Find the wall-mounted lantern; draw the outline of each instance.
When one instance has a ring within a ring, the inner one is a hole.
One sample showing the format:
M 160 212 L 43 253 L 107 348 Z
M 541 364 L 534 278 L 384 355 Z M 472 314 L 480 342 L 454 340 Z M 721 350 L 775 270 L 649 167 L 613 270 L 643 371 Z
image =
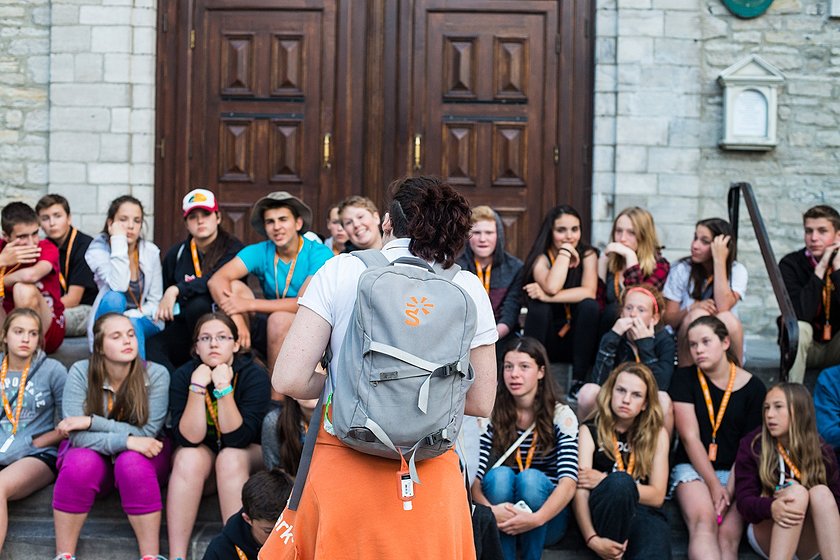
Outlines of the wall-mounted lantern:
M 731 150 L 763 151 L 772 150 L 777 143 L 778 86 L 786 81 L 783 74 L 772 65 L 757 55 L 749 55 L 722 72 L 717 80 L 723 89 L 724 128 L 723 137 L 719 144 L 721 148 Z

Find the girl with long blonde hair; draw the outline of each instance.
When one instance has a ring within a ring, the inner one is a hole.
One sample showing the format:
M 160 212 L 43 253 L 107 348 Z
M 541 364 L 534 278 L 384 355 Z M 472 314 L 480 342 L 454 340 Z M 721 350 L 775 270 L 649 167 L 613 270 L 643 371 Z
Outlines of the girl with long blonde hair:
M 659 403 L 657 383 L 650 369 L 644 364 L 625 362 L 614 369 L 604 383 L 597 397 L 597 413 L 594 421 L 581 426 L 579 437 L 579 465 L 578 486 L 573 506 L 578 524 L 588 547 L 602 558 L 670 558 L 668 522 L 660 510 L 667 490 L 669 437 L 664 427 L 663 412 Z
M 775 385 L 767 392 L 763 406 L 764 423 L 742 439 L 735 464 L 736 494 L 739 511 L 749 525 L 747 531 L 749 542 L 758 555 L 770 559 L 811 558 L 818 553 L 822 559 L 840 558 L 840 477 L 834 451 L 821 440 L 817 430 L 813 403 L 809 392 L 802 384 L 784 382 Z

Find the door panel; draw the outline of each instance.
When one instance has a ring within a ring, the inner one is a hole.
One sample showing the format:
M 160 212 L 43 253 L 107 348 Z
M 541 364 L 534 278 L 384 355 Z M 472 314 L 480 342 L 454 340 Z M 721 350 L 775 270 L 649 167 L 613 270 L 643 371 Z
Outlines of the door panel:
M 474 204 L 490 204 L 504 216 L 510 252 L 522 255 L 527 251 L 529 234 L 535 234 L 544 211 L 543 186 L 555 184 L 553 154 L 556 126 L 553 117 L 557 101 L 555 83 L 557 56 L 554 46 L 557 29 L 557 3 L 546 1 L 494 2 L 419 0 L 414 4 L 413 45 L 406 51 L 413 78 L 411 110 L 414 132 L 421 137 L 421 164 L 414 172 L 439 174 L 459 189 Z

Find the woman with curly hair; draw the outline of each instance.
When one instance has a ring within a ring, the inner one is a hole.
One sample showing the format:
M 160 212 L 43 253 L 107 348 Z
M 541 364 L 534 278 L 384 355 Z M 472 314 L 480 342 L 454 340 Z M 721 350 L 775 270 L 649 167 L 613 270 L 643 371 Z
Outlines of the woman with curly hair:
M 322 421 L 298 510 L 285 510 L 275 530 L 263 549 L 262 556 L 274 558 L 353 557 L 361 560 L 404 557 L 408 545 L 413 557 L 458 559 L 475 557 L 472 525 L 464 481 L 454 449 L 416 463 L 417 475 L 423 484 L 415 485 L 411 512 L 405 512 L 397 476 L 400 462 L 355 451 L 325 430 Z M 296 399 L 318 398 L 325 386 L 325 378 L 316 368 L 326 349 L 331 349 L 330 375 L 336 378 L 353 373 L 338 369 L 346 332 L 351 326 L 359 279 L 366 268 L 364 261 L 352 255 L 340 255 L 328 261 L 312 278 L 273 371 L 274 390 Z M 391 201 L 383 221 L 384 242 L 381 253 L 390 262 L 413 256 L 447 269 L 452 266 L 470 231 L 470 208 L 465 198 L 439 178 L 420 176 L 398 180 L 390 187 Z M 466 394 L 465 413 L 477 416 L 490 416 L 495 388 L 495 344 L 497 333 L 490 300 L 476 275 L 460 270 L 452 281 L 464 290 L 476 307 L 476 328 L 468 353 L 476 377 Z M 335 408 L 325 399 L 325 418 L 329 419 Z M 433 536 L 414 538 L 426 528 L 433 529 Z M 405 306 L 404 300 L 394 294 L 394 305 Z
M 597 397 L 597 414 L 594 421 L 581 426 L 579 437 L 580 454 L 578 484 L 574 505 L 577 522 L 588 547 L 602 558 L 671 558 L 668 521 L 660 510 L 667 489 L 669 438 L 663 424 L 663 412 L 659 404 L 657 383 L 650 369 L 644 364 L 625 362 L 614 369 L 604 383 Z
M 735 465 L 735 488 L 738 510 L 748 524 L 748 539 L 755 552 L 764 558 L 779 559 L 820 557 L 824 559 L 840 558 L 840 478 L 834 451 L 820 439 L 816 426 L 814 406 L 809 392 L 802 384 L 782 382 L 771 387 L 764 400 L 764 423 L 741 440 Z

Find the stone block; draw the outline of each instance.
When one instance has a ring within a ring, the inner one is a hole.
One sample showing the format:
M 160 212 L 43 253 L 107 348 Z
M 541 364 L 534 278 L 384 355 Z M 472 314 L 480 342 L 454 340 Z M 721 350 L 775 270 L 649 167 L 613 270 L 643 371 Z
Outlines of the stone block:
M 629 115 L 637 117 L 655 117 L 663 115 L 663 109 L 667 107 L 667 113 L 674 117 L 699 117 L 701 98 L 696 95 L 686 95 L 676 86 L 671 90 L 644 91 L 634 92 L 619 92 L 617 111 L 619 115 Z
M 612 195 L 615 188 L 615 178 L 613 172 L 593 172 L 593 185 L 592 187 L 594 196 L 603 195 Z
M 92 184 L 102 185 L 118 183 L 126 184 L 129 180 L 129 165 L 125 163 L 88 163 L 88 181 Z
M 83 183 L 86 179 L 86 167 L 84 163 L 60 162 L 51 162 L 49 168 L 51 183 Z
M 99 231 L 102 227 L 104 220 L 99 220 L 98 224 L 92 227 L 86 227 L 82 222 L 81 218 L 82 214 L 99 212 L 100 210 L 97 205 L 96 187 L 87 185 L 84 178 L 77 182 L 65 182 L 60 176 L 56 176 L 54 168 L 55 164 L 50 164 L 50 183 L 48 188 L 48 192 L 62 195 L 68 200 L 74 220 L 73 223 L 81 229 L 92 234 Z
M 705 40 L 727 36 L 729 32 L 728 20 L 723 17 L 716 17 L 712 15 L 702 17 L 701 22 L 702 36 Z
M 124 108 L 113 108 L 111 111 L 111 119 L 112 125 L 111 132 L 118 133 L 126 133 L 130 132 L 130 123 L 131 109 L 126 107 Z
M 91 45 L 91 28 L 87 26 L 72 25 L 64 26 L 54 25 L 51 29 L 51 50 L 53 54 L 89 52 Z
M 130 131 L 134 133 L 154 134 L 155 115 L 154 110 L 144 109 L 137 109 L 131 111 Z
M 5 161 L 0 161 L 0 187 L 9 186 L 21 186 L 26 182 L 24 165 L 19 162 Z M 4 195 L 8 195 L 10 193 L 4 192 L 5 188 L 0 190 Z
M 130 79 L 130 62 L 131 56 L 127 54 L 122 54 L 108 53 L 104 55 L 104 81 L 112 83 L 129 83 Z
M 56 131 L 68 131 L 101 132 L 108 131 L 110 127 L 110 111 L 106 108 L 88 107 L 82 108 L 54 106 L 51 112 L 51 130 Z
M 99 152 L 99 134 L 92 133 L 60 132 L 54 132 L 50 134 L 50 161 L 63 162 L 86 162 L 96 157 Z
M 661 38 L 654 40 L 654 62 L 661 64 L 667 64 L 697 66 L 700 60 L 700 45 L 696 40 L 688 39 Z
M 653 0 L 652 7 L 658 9 L 672 11 L 670 10 L 677 11 L 681 10 L 688 11 L 695 11 L 698 9 L 697 2 L 694 2 L 686 0 Z
M 146 9 L 135 7 L 133 14 L 132 23 L 135 27 L 155 28 L 157 24 L 157 12 L 153 9 Z
M 129 161 L 130 143 L 130 135 L 126 134 L 103 134 L 100 138 L 100 146 L 99 161 L 104 162 L 120 162 L 124 163 Z
M 789 81 L 785 84 L 787 93 L 791 95 L 800 96 L 813 96 L 830 98 L 834 96 L 833 91 L 834 85 L 834 81 L 822 81 L 803 79 L 799 79 L 791 77 Z
M 676 90 L 686 94 L 701 92 L 703 82 L 699 65 L 651 65 L 641 66 L 637 82 L 644 85 L 645 89 L 653 89 Z
M 620 65 L 630 63 L 638 63 L 649 64 L 653 57 L 653 39 L 648 37 L 627 37 L 623 35 L 618 38 L 617 49 L 617 61 Z
M 612 171 L 614 167 L 614 148 L 611 146 L 595 146 L 593 150 L 593 171 Z
M 690 253 L 690 245 L 693 238 L 695 228 L 694 225 L 697 220 L 693 217 L 698 216 L 697 205 L 697 199 L 687 199 L 682 202 L 682 206 L 677 210 L 682 217 L 682 222 L 669 223 L 667 227 L 658 227 L 660 241 L 667 249 L 662 253 L 672 264 Z M 655 220 L 664 223 L 663 219 L 658 216 L 654 216 Z
M 651 0 L 622 0 L 621 5 L 621 10 L 630 9 L 651 9 Z
M 653 174 L 633 173 L 616 173 L 615 178 L 615 189 L 616 193 L 627 194 L 640 194 L 651 195 L 656 194 L 657 188 L 657 176 Z
M 79 7 L 77 6 L 63 4 L 53 3 L 51 10 L 51 25 L 56 26 L 75 25 L 79 23 Z
M 31 9 L 30 18 L 33 24 L 40 26 L 46 27 L 50 25 L 52 20 L 51 19 L 50 8 L 47 6 L 43 6 Z
M 146 212 L 151 212 L 154 207 L 154 189 L 152 186 L 144 185 L 131 185 L 131 194 L 138 199 L 142 203 L 143 207 Z M 147 230 L 148 234 L 151 230 Z
M 648 153 L 648 170 L 652 172 L 688 174 L 691 173 L 697 173 L 700 160 L 700 152 L 699 148 L 681 148 L 659 147 L 651 147 Z
M 762 33 L 759 31 L 740 31 L 732 34 L 732 41 L 740 43 L 761 43 L 762 39 Z
M 136 134 L 132 136 L 131 147 L 131 163 L 153 163 L 155 150 L 155 140 L 154 135 L 144 135 Z
M 683 39 L 692 39 L 696 40 L 702 38 L 703 34 L 699 12 L 695 13 L 691 12 L 665 11 L 664 34 L 667 37 L 673 37 Z
M 20 132 L 16 130 L 4 130 L 0 129 L 0 144 L 17 144 L 20 138 Z
M 150 164 L 132 164 L 130 168 L 130 180 L 131 184 L 136 186 L 141 185 L 154 185 L 154 166 Z M 151 207 L 151 205 L 147 205 L 147 207 Z
M 24 130 L 28 132 L 47 132 L 49 129 L 49 112 L 45 109 L 43 110 L 35 110 L 27 112 L 24 121 Z
M 24 22 L 21 21 L 14 22 L 15 19 L 19 20 L 23 19 L 26 13 L 23 7 L 19 6 L 4 6 L 0 5 L 0 18 L 7 20 L 11 24 L 17 23 L 19 25 Z
M 5 128 L 15 130 L 13 129 L 18 129 L 22 126 L 23 122 L 23 112 L 19 110 L 9 110 L 5 112 L 4 119 Z
M 50 58 L 50 83 L 74 82 L 74 54 L 53 54 Z
M 614 63 L 616 59 L 616 39 L 613 37 L 603 37 L 596 39 L 595 54 L 596 64 Z
M 26 166 L 26 178 L 29 183 L 35 185 L 46 185 L 48 182 L 48 164 L 45 162 L 39 162 L 35 163 L 28 163 Z
M 659 194 L 666 196 L 677 196 L 694 198 L 700 196 L 700 180 L 697 174 L 663 174 L 659 175 L 658 188 Z
M 621 9 L 618 21 L 618 32 L 621 37 L 659 37 L 663 35 L 664 27 L 664 12 L 657 10 L 641 10 Z
M 616 148 L 615 167 L 616 171 L 621 172 L 643 173 L 648 169 L 648 148 L 641 146 L 622 145 Z
M 34 55 L 38 54 L 47 55 L 50 51 L 50 40 L 47 36 L 46 38 L 20 38 L 12 40 L 6 49 L 6 53 L 14 55 Z
M 106 10 L 99 6 L 81 6 L 79 10 L 79 19 L 81 24 L 96 26 L 111 26 L 130 25 L 132 22 L 132 9 L 128 7 L 109 6 Z
M 103 75 L 103 56 L 100 54 L 86 53 L 80 53 L 75 56 L 74 63 L 74 82 L 101 82 Z
M 596 117 L 595 120 L 593 129 L 594 145 L 608 145 L 616 143 L 616 133 L 615 118 L 611 117 Z
M 28 57 L 26 68 L 29 81 L 35 84 L 44 85 L 49 84 L 49 76 L 50 60 L 49 56 L 44 55 L 42 56 L 34 56 Z
M 62 106 L 122 107 L 128 106 L 130 99 L 130 89 L 127 85 L 111 84 L 52 84 L 50 98 L 53 105 Z
M 130 193 L 127 182 L 124 184 L 109 184 L 99 185 L 97 190 L 98 206 L 101 210 L 103 214 L 113 200 L 121 196 Z M 103 218 L 100 223 L 104 222 Z
M 156 51 L 156 30 L 153 28 L 135 28 L 133 31 L 133 52 L 137 54 L 149 54 L 154 55 Z
M 670 229 L 670 224 L 684 224 L 688 221 L 696 221 L 691 210 L 697 207 L 697 203 L 698 199 L 684 196 L 673 196 L 661 195 L 650 198 L 647 207 L 648 211 L 653 215 L 656 222 L 660 226 L 660 230 Z M 667 223 L 669 227 L 663 227 Z
M 109 26 L 105 27 L 96 27 L 91 30 L 91 52 L 114 53 L 131 53 L 131 37 L 132 39 L 131 27 L 125 26 Z
M 657 117 L 641 118 L 626 116 L 620 116 L 616 118 L 617 142 L 621 144 L 632 144 L 644 146 L 666 145 L 668 138 L 668 117 Z
M 132 88 L 132 107 L 136 109 L 155 109 L 155 87 L 152 85 L 134 85 Z
M 130 81 L 134 84 L 155 84 L 155 57 L 151 55 L 131 55 L 130 74 Z

